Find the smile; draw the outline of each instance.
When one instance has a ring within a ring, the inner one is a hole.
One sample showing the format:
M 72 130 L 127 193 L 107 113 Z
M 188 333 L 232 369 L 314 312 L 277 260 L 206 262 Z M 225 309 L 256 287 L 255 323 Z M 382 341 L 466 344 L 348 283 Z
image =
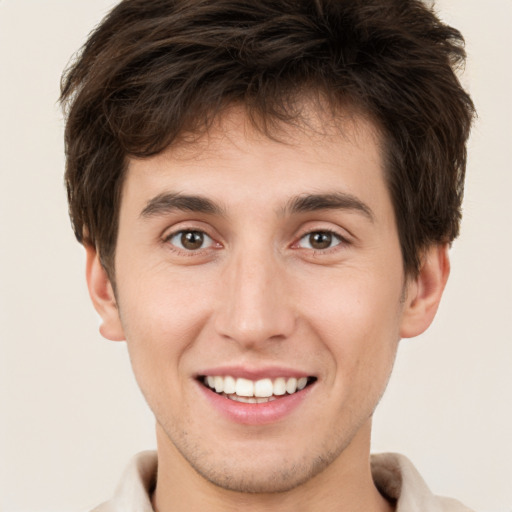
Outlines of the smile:
M 266 378 L 257 380 L 253 380 L 242 378 L 235 378 L 231 376 L 203 376 L 200 380 L 205 386 L 228 399 L 239 402 L 248 403 L 265 403 L 276 400 L 287 395 L 292 395 L 302 390 L 317 379 L 314 377 L 302 377 L 298 378 L 292 377 L 287 378 L 283 377 L 279 377 L 274 379 Z

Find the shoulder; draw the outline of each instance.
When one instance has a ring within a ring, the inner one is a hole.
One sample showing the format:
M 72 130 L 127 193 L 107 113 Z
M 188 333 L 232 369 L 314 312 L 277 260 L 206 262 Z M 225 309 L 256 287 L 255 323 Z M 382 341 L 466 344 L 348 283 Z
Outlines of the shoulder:
M 396 512 L 473 512 L 459 501 L 449 498 L 441 497 L 434 495 L 410 460 L 403 455 L 391 453 L 372 455 L 372 475 L 376 486 L 383 495 L 396 502 Z
M 156 452 L 148 451 L 137 454 L 131 460 L 121 478 L 115 493 L 112 499 L 91 510 L 91 512 L 154 512 L 151 503 L 151 494 L 156 480 L 157 464 L 157 457 Z
M 473 512 L 472 510 L 457 500 L 451 498 L 438 496 L 437 499 L 443 512 Z

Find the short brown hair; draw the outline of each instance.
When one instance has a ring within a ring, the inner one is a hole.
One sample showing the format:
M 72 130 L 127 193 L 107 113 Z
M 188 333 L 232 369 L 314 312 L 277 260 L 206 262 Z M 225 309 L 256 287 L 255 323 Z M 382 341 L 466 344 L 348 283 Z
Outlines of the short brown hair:
M 431 244 L 451 242 L 458 234 L 466 161 L 466 143 L 474 113 L 473 102 L 461 86 L 454 71 L 465 59 L 463 38 L 457 30 L 443 23 L 419 0 L 125 0 L 118 4 L 92 33 L 77 58 L 63 74 L 61 100 L 68 114 L 65 136 L 67 162 L 66 177 L 70 214 L 76 237 L 82 243 L 95 245 L 109 274 L 113 277 L 120 197 L 127 156 L 148 157 L 164 150 L 186 131 L 196 131 L 207 126 L 225 107 L 241 102 L 252 117 L 268 122 L 290 123 L 298 115 L 292 98 L 313 92 L 323 95 L 332 107 L 348 104 L 355 106 L 375 121 L 383 136 L 386 177 L 395 212 L 406 273 L 417 273 L 422 250 Z

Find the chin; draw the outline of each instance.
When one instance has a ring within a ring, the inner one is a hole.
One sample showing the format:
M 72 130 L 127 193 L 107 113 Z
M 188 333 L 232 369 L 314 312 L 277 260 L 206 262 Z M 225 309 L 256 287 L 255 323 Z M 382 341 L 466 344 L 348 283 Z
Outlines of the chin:
M 253 464 L 248 467 L 243 467 L 229 463 L 224 466 L 208 467 L 192 464 L 193 468 L 205 479 L 214 485 L 225 490 L 242 493 L 259 494 L 284 493 L 301 485 L 313 478 L 324 470 L 332 461 L 327 459 L 318 458 L 312 461 L 292 462 L 288 463 L 272 464 L 272 469 L 266 464 Z
M 241 447 L 229 450 L 226 446 L 222 452 L 217 445 L 216 449 L 200 452 L 196 444 L 193 449 L 186 442 L 175 446 L 194 471 L 207 481 L 221 489 L 240 493 L 259 494 L 285 493 L 304 484 L 321 473 L 335 461 L 343 450 L 345 445 L 338 446 L 334 451 L 332 446 L 302 446 L 304 451 L 300 454 L 301 446 L 288 447 L 291 451 L 287 453 L 287 449 L 267 449 L 245 450 Z

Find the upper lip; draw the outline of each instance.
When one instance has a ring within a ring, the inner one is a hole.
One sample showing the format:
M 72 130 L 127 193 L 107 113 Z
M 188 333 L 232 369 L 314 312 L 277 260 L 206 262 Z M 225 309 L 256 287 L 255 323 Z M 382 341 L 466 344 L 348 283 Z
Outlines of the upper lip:
M 235 378 L 243 378 L 251 380 L 257 380 L 267 378 L 274 379 L 272 378 L 285 377 L 287 378 L 294 377 L 298 378 L 303 377 L 311 377 L 316 375 L 306 371 L 285 367 L 270 366 L 264 367 L 230 366 L 219 366 L 217 367 L 205 369 L 197 373 L 197 377 L 210 376 L 231 376 Z

